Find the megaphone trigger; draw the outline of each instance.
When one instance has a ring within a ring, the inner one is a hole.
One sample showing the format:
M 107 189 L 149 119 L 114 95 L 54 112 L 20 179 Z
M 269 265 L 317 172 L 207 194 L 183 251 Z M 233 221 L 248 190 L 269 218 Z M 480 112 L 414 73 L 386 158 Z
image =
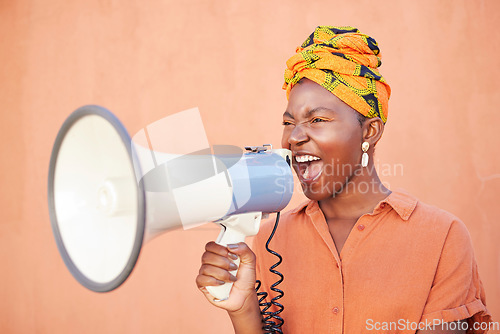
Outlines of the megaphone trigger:
M 219 245 L 226 246 L 230 244 L 235 244 L 240 242 L 244 242 L 247 236 L 253 236 L 257 234 L 259 230 L 262 217 L 262 212 L 251 212 L 247 213 L 237 214 L 215 222 L 221 226 L 221 231 L 216 241 Z M 224 285 L 218 286 L 207 286 L 207 289 L 213 297 L 220 301 L 228 299 L 233 283 L 225 283 Z M 239 258 L 233 262 L 239 267 L 240 260 Z M 237 268 L 236 270 L 229 272 L 235 276 L 237 275 Z

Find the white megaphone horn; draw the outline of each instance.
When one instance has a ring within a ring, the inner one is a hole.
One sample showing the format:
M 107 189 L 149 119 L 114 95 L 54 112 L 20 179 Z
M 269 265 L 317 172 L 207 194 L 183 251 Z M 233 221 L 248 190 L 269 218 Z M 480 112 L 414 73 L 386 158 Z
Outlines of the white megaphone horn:
M 136 264 L 143 242 L 172 229 L 192 227 L 210 221 L 220 224 L 222 230 L 216 242 L 223 245 L 244 241 L 245 237 L 255 235 L 258 231 L 262 215 L 282 210 L 290 201 L 293 190 L 293 179 L 290 166 L 291 152 L 284 149 L 272 150 L 265 147 L 253 147 L 246 153 L 238 152 L 228 146 L 220 146 L 221 150 L 208 151 L 182 155 L 154 151 L 146 133 L 140 131 L 132 140 L 121 122 L 110 111 L 98 106 L 84 106 L 73 112 L 66 120 L 59 131 L 52 152 L 49 169 L 48 190 L 49 211 L 53 231 L 60 254 L 72 275 L 85 287 L 96 292 L 110 291 L 121 285 L 128 277 Z M 233 284 L 228 284 L 208 288 L 209 292 L 219 300 L 227 299 Z

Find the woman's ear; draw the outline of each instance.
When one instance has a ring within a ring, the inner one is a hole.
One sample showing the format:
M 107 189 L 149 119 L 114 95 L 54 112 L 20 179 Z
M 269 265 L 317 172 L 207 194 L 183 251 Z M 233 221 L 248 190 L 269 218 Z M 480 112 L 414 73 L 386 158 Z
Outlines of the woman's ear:
M 374 147 L 381 137 L 383 133 L 385 125 L 379 117 L 375 117 L 373 118 L 367 118 L 363 125 L 363 130 L 362 128 L 363 136 L 363 141 L 367 141 L 370 145 L 370 147 Z

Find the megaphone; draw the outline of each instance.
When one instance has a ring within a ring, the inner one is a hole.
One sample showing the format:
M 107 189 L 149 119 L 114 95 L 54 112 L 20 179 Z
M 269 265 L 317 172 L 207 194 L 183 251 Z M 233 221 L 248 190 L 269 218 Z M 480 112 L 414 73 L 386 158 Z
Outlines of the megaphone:
M 79 108 L 68 117 L 59 131 L 54 144 L 50 161 L 48 183 L 48 204 L 53 233 L 60 253 L 67 267 L 76 280 L 88 289 L 98 292 L 106 292 L 117 288 L 128 278 L 135 265 L 144 242 L 172 229 L 187 228 L 210 221 L 218 223 L 222 228 L 216 242 L 223 245 L 244 241 L 245 237 L 254 235 L 258 232 L 262 215 L 281 211 L 290 201 L 293 190 L 293 179 L 290 166 L 291 152 L 283 149 L 273 150 L 268 147 L 249 147 L 247 153 L 206 151 L 189 154 L 173 154 L 155 151 L 150 145 L 142 146 L 133 140 L 117 117 L 103 107 L 90 105 Z M 207 289 L 218 300 L 228 299 L 232 283 Z

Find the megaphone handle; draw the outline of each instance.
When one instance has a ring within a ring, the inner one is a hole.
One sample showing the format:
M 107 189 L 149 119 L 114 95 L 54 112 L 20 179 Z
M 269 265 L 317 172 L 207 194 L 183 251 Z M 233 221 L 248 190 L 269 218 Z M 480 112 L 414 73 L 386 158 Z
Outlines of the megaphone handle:
M 231 216 L 217 223 L 221 226 L 221 231 L 216 241 L 219 245 L 226 246 L 229 244 L 235 244 L 240 242 L 244 242 L 247 236 L 252 236 L 258 233 L 262 216 L 262 212 L 251 212 L 247 213 L 241 214 Z M 216 286 L 208 286 L 207 289 L 213 297 L 219 300 L 223 300 L 228 299 L 233 283 L 225 283 L 224 285 Z M 239 267 L 240 261 L 239 258 L 233 262 Z M 237 275 L 237 270 L 229 272 L 235 276 Z
M 227 246 L 229 244 L 235 244 L 240 242 L 244 242 L 246 236 L 238 230 L 220 224 L 221 226 L 221 231 L 218 238 L 215 242 L 223 246 Z M 224 285 L 216 286 L 208 286 L 207 289 L 211 295 L 215 298 L 219 300 L 223 300 L 228 299 L 233 283 L 225 283 Z M 239 268 L 240 260 L 239 258 L 233 261 Z M 237 269 L 229 272 L 233 275 L 237 276 Z

